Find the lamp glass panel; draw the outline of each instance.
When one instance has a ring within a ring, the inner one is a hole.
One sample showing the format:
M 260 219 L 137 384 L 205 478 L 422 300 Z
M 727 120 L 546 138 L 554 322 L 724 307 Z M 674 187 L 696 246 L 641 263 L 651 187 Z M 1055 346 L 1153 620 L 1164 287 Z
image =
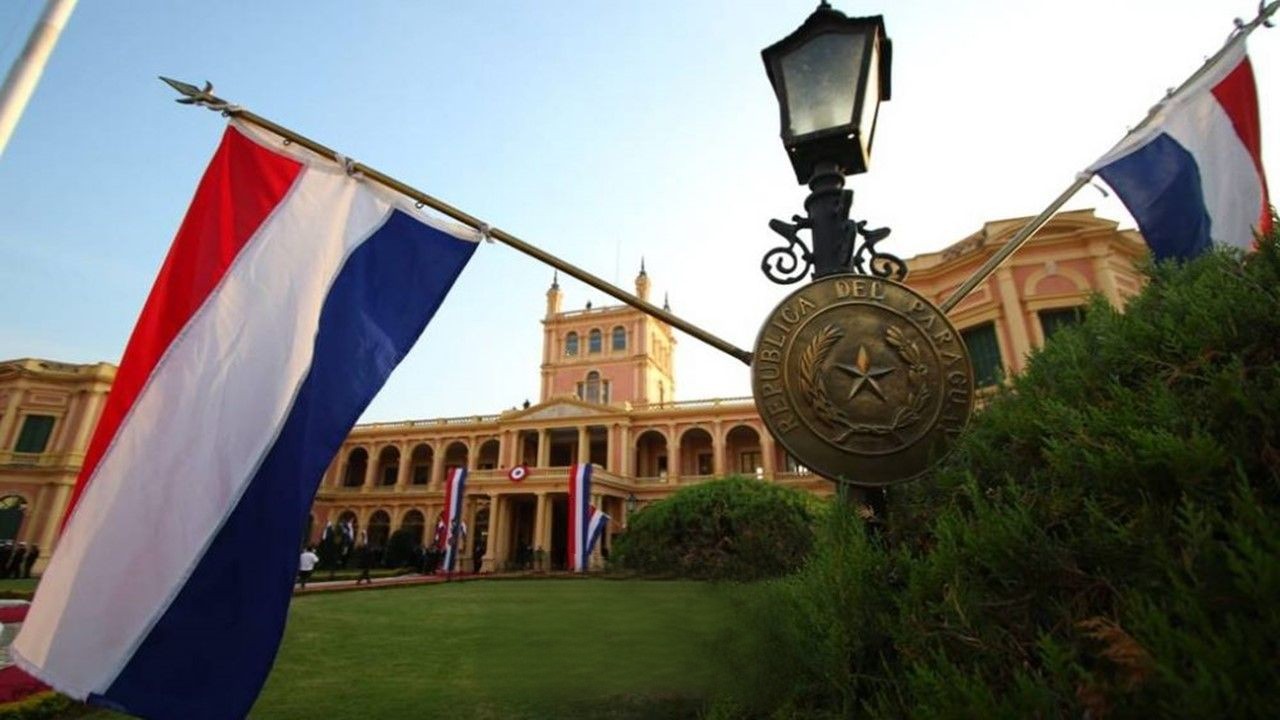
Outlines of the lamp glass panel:
M 811 39 L 782 58 L 781 64 L 787 97 L 791 136 L 800 136 L 824 129 L 852 123 L 860 66 L 866 40 L 862 34 L 826 33 Z
M 872 46 L 862 110 L 858 125 L 861 146 L 869 153 L 872 141 L 872 137 L 880 98 L 879 80 L 880 76 L 878 65 L 880 59 L 877 44 L 873 43 Z

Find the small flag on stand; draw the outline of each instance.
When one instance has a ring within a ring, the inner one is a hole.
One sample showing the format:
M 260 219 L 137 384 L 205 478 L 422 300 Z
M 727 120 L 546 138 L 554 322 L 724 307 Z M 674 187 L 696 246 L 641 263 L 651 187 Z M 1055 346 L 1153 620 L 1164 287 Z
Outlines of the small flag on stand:
M 298 543 L 320 479 L 354 423 L 428 323 L 477 247 L 478 234 L 451 223 L 425 219 L 409 200 L 278 137 L 233 120 L 206 171 L 133 331 L 74 489 L 61 537 L 11 654 L 23 669 L 76 699 L 150 718 L 241 718 L 247 715 L 270 670 L 281 639 L 299 560 Z
M 442 570 L 447 573 L 453 572 L 458 552 L 458 545 L 466 538 L 466 528 L 462 521 L 462 510 L 467 472 L 465 468 L 452 468 L 444 482 L 445 504 L 443 520 L 444 529 Z
M 1134 131 L 1088 169 L 1102 176 L 1129 209 L 1156 259 L 1193 257 L 1207 251 L 1214 243 L 1249 249 L 1254 247 L 1256 232 L 1268 233 L 1271 221 L 1267 187 L 1261 160 L 1261 135 L 1256 86 L 1243 40 L 1234 44 L 1184 88 L 1163 101 L 1149 122 Z

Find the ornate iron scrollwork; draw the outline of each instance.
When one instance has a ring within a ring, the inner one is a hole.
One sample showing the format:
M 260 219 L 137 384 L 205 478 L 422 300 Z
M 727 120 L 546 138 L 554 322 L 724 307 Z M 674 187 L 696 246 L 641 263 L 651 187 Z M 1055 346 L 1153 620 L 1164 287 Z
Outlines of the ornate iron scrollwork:
M 907 264 L 895 255 L 877 250 L 876 245 L 891 234 L 890 228 L 866 229 L 867 221 L 845 220 L 842 228 L 843 240 L 842 247 L 850 253 L 840 260 L 842 268 L 854 273 L 894 279 L 900 281 L 907 276 Z M 778 284 L 792 284 L 804 278 L 813 269 L 813 256 L 808 244 L 798 236 L 801 230 L 813 230 L 813 225 L 809 218 L 797 215 L 789 223 L 776 219 L 770 220 L 769 227 L 788 241 L 786 245 L 776 247 L 765 253 L 761 265 L 762 272 L 772 281 Z M 857 242 L 860 235 L 862 242 Z
M 788 245 L 773 248 L 764 255 L 761 265 L 762 272 L 772 281 L 778 284 L 792 284 L 804 278 L 812 268 L 812 258 L 808 246 L 798 236 L 799 230 L 811 228 L 807 218 L 798 215 L 793 217 L 794 224 L 775 219 L 769 221 L 769 227 L 788 241 Z

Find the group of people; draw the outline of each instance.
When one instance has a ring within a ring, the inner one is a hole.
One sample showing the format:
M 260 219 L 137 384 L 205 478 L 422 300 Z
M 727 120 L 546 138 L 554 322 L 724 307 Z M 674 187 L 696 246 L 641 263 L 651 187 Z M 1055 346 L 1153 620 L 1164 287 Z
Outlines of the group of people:
M 0 541 L 0 577 L 7 578 L 30 578 L 32 568 L 40 555 L 39 546 L 33 543 L 29 546 L 24 542 L 15 543 L 11 540 Z

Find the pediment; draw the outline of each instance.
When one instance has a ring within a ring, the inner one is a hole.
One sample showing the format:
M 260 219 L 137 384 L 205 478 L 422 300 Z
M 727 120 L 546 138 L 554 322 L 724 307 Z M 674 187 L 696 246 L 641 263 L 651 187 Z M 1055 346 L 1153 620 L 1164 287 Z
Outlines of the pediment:
M 511 419 L 526 420 L 549 420 L 581 417 L 598 416 L 612 413 L 614 410 L 610 408 L 580 401 L 564 399 L 565 400 L 552 400 L 540 405 L 521 411 Z

